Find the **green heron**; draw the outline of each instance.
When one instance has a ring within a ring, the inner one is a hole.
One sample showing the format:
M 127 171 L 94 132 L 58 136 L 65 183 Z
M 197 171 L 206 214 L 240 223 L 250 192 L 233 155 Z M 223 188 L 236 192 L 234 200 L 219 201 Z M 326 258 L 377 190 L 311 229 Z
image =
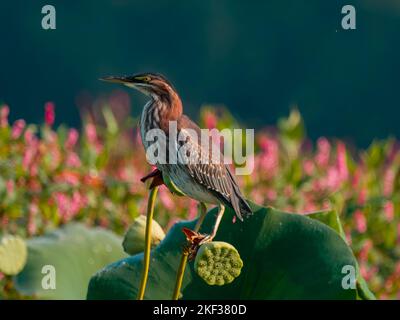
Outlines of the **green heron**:
M 215 237 L 226 206 L 231 207 L 235 212 L 237 217 L 243 222 L 243 217 L 251 215 L 252 211 L 241 192 L 234 176 L 226 164 L 221 161 L 214 161 L 215 153 L 210 154 L 196 138 L 191 139 L 192 135 L 186 134 L 185 148 L 183 149 L 181 141 L 176 141 L 178 155 L 181 150 L 185 150 L 186 155 L 191 155 L 191 161 L 186 162 L 182 161 L 160 163 L 156 163 L 157 169 L 142 179 L 142 181 L 153 178 L 152 187 L 163 183 L 163 178 L 168 177 L 179 190 L 189 197 L 201 202 L 218 205 L 219 209 L 212 233 L 204 238 L 204 242 L 210 241 Z M 163 75 L 151 73 L 145 73 L 132 76 L 114 76 L 102 78 L 101 80 L 115 83 L 119 83 L 138 90 L 151 98 L 146 104 L 142 112 L 140 122 L 140 129 L 142 141 L 146 151 L 150 148 L 150 143 L 146 141 L 146 134 L 153 129 L 160 129 L 164 132 L 166 139 L 176 139 L 169 131 L 169 122 L 175 121 L 178 133 L 190 131 L 197 133 L 197 137 L 201 137 L 201 130 L 190 118 L 183 114 L 183 109 L 181 99 L 171 83 Z M 210 161 L 200 161 L 205 154 Z M 217 159 L 223 159 L 218 150 Z

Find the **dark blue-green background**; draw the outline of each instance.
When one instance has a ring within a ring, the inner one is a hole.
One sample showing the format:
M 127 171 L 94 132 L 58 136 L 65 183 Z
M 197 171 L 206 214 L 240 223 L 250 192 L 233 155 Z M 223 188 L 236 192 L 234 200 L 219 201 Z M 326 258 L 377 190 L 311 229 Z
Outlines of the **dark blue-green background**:
M 75 100 L 78 94 L 85 90 L 95 96 L 117 88 L 97 81 L 98 77 L 111 74 L 126 74 L 144 71 L 156 71 L 166 74 L 179 90 L 189 115 L 196 116 L 198 107 L 204 103 L 224 104 L 249 127 L 261 127 L 274 124 L 279 116 L 286 115 L 291 104 L 297 104 L 305 119 L 309 135 L 313 138 L 323 135 L 344 138 L 362 146 L 368 145 L 372 139 L 395 135 L 400 136 L 400 83 L 400 0 L 326 1 L 294 1 L 284 0 L 262 1 L 205 0 L 199 1 L 132 1 L 125 0 L 103 1 L 0 1 L 0 100 L 10 105 L 12 119 L 21 118 L 35 122 L 42 122 L 44 102 L 50 100 L 56 103 L 57 121 L 79 126 L 79 115 Z M 41 30 L 41 7 L 46 4 L 55 5 L 57 12 L 57 31 Z M 357 11 L 357 30 L 347 31 L 341 29 L 341 9 L 344 4 L 353 4 Z M 144 98 L 132 91 L 133 113 L 137 115 Z

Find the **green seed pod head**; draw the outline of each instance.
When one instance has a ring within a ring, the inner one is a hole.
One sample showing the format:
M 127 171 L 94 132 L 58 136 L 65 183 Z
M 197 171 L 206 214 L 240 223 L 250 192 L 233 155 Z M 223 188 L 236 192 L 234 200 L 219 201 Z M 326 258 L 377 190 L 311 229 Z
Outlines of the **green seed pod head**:
M 144 251 L 145 241 L 146 216 L 141 215 L 137 218 L 134 221 L 127 231 L 124 237 L 123 244 L 123 248 L 126 253 L 133 255 Z M 156 246 L 164 239 L 165 235 L 164 231 L 158 223 L 153 218 L 152 224 L 151 239 L 151 243 L 152 247 Z
M 27 257 L 27 247 L 25 242 L 22 238 L 18 236 L 7 235 L 2 237 L 0 241 L 0 271 L 7 275 L 16 275 L 22 270 L 26 263 Z
M 241 269 L 243 267 L 243 263 L 238 252 L 231 244 L 224 242 L 211 242 L 201 245 L 196 256 L 194 267 L 197 274 L 209 285 L 218 285 L 220 286 L 231 283 L 234 279 L 240 275 Z

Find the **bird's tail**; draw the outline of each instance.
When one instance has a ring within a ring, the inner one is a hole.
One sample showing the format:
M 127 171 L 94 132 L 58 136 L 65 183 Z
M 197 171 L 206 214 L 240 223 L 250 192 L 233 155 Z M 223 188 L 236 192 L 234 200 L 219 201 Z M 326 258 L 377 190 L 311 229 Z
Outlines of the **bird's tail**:
M 231 203 L 234 210 L 238 218 L 242 221 L 243 221 L 243 217 L 247 218 L 253 214 L 253 212 L 241 193 L 239 194 L 235 192 L 234 193 L 231 197 Z
M 242 221 L 243 221 L 243 217 L 247 217 L 252 216 L 253 212 L 249 205 L 242 194 L 233 176 L 232 175 L 228 170 L 232 183 L 232 191 L 233 191 L 230 199 L 230 203 L 236 214 L 238 218 Z

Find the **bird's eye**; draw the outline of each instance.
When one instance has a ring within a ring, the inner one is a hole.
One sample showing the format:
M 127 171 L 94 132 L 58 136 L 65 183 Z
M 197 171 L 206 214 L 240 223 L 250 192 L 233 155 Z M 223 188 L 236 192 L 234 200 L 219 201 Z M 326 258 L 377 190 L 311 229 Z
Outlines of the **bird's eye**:
M 151 81 L 151 77 L 147 76 L 139 76 L 135 77 L 136 80 L 144 82 L 149 82 Z

